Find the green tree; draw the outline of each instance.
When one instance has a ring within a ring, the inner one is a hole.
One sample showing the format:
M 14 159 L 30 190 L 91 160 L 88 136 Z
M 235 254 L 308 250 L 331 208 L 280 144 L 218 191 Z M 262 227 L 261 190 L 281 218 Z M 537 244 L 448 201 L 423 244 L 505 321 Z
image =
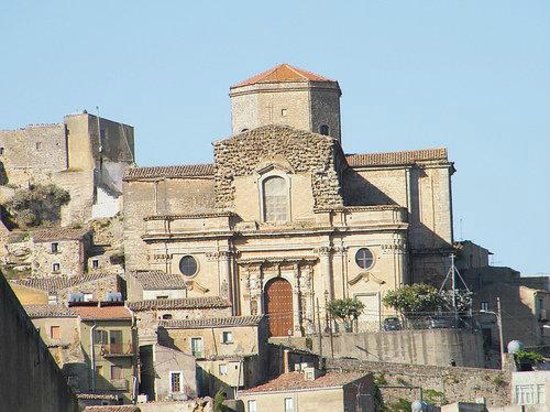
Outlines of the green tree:
M 18 190 L 11 199 L 7 202 L 6 207 L 9 212 L 14 218 L 16 223 L 21 227 L 34 227 L 46 224 L 54 224 L 60 221 L 61 207 L 70 201 L 70 194 L 65 190 L 60 188 L 53 184 L 46 185 L 34 185 L 27 189 Z
M 531 370 L 534 365 L 544 362 L 544 357 L 540 354 L 536 352 L 524 350 L 520 350 L 514 354 L 514 358 L 516 363 L 521 371 L 527 371 Z
M 357 299 L 347 298 L 342 299 L 338 299 L 334 300 L 328 303 L 327 309 L 330 315 L 337 318 L 341 319 L 344 323 L 344 327 L 347 332 L 351 332 L 352 330 L 353 321 L 357 319 L 362 312 L 364 308 L 364 304 Z
M 387 292 L 383 299 L 383 302 L 385 306 L 394 308 L 405 315 L 421 312 L 431 312 L 435 311 L 440 307 L 445 304 L 445 299 L 439 294 L 437 289 L 431 285 L 421 284 L 413 284 L 400 287 L 400 288 Z

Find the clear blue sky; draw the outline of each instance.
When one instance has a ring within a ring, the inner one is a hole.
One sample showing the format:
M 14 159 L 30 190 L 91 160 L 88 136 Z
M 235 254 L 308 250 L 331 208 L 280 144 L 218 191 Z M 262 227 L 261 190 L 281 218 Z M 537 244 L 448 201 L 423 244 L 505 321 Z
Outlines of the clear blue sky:
M 29 123 L 60 122 L 64 114 L 100 106 L 102 116 L 135 125 L 137 161 L 141 165 L 175 164 L 211 161 L 211 142 L 230 134 L 229 85 L 279 63 L 286 62 L 338 80 L 342 89 L 343 146 L 346 152 L 374 152 L 446 146 L 457 169 L 453 182 L 455 237 L 474 240 L 495 252 L 494 264 L 511 266 L 529 275 L 550 270 L 550 1 L 466 0 L 396 1 L 215 1 L 15 1 L 0 2 L 0 128 L 19 128 Z

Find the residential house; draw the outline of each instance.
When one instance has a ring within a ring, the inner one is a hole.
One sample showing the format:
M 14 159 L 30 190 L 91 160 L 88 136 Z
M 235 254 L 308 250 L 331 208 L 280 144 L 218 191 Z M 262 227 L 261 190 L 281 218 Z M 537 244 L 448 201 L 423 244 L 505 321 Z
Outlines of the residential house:
M 195 357 L 176 348 L 171 348 L 156 343 L 154 344 L 140 347 L 141 380 L 140 381 L 140 394 L 145 394 L 148 401 L 186 400 L 197 397 L 196 370 L 196 366 Z
M 124 294 L 125 288 L 125 284 L 122 278 L 117 274 L 97 272 L 93 272 L 82 275 L 70 277 L 62 276 L 40 278 L 30 277 L 22 279 L 17 279 L 10 282 L 12 288 L 23 305 L 42 304 L 66 304 L 72 295 L 77 294 L 81 295 L 81 299 L 87 301 L 100 301 L 106 299 L 107 294 L 112 292 Z
M 120 394 L 126 403 L 133 400 L 134 387 L 137 388 L 138 370 L 137 334 L 132 313 L 120 302 L 80 302 L 73 304 L 70 309 L 78 314 L 80 321 L 80 333 L 81 345 L 89 364 L 91 387 L 91 391 L 108 391 Z
M 160 271 L 136 271 L 127 273 L 128 300 L 131 302 L 146 300 L 163 299 L 179 299 L 187 297 L 187 291 L 184 277 L 178 273 L 170 274 Z
M 272 380 L 249 389 L 238 392 L 238 397 L 244 404 L 244 412 L 292 412 L 296 411 L 305 412 L 327 411 L 334 412 L 374 412 L 374 387 L 372 375 L 361 372 L 343 372 L 331 371 L 323 373 L 312 367 L 307 367 L 303 370 L 285 373 Z
M 220 297 L 212 296 L 214 297 L 201 297 L 174 299 L 155 299 L 133 302 L 127 302 L 127 306 L 135 315 L 138 327 L 140 346 L 145 345 L 149 345 L 158 342 L 157 333 L 157 329 L 159 320 L 168 320 L 173 319 L 177 320 L 205 318 L 220 317 L 226 317 L 231 315 L 231 305 L 229 301 Z
M 228 317 L 220 318 L 206 317 L 198 319 L 176 320 L 163 320 L 159 322 L 159 337 L 165 344 L 174 346 L 184 352 L 189 353 L 197 359 L 197 375 L 199 395 L 214 395 L 218 389 L 223 388 L 230 398 L 240 388 L 250 387 L 265 379 L 267 370 L 267 339 L 265 318 L 260 315 L 254 316 Z

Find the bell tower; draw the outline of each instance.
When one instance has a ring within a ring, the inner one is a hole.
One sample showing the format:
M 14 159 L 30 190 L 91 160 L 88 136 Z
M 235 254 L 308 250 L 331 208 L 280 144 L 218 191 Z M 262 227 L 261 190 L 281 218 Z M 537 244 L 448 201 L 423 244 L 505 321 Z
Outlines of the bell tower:
M 230 89 L 232 121 L 232 133 L 235 134 L 269 124 L 281 124 L 330 136 L 341 142 L 340 100 L 341 92 L 338 82 L 287 64 L 281 64 L 266 71 L 234 85 Z

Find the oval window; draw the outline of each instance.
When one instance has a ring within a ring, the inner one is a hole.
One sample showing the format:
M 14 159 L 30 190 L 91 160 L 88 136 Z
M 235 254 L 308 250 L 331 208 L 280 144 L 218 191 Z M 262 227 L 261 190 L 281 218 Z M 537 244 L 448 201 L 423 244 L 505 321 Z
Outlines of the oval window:
M 192 276 L 196 274 L 198 269 L 198 265 L 196 259 L 193 257 L 189 255 L 182 257 L 179 263 L 179 268 L 181 273 L 187 276 Z
M 373 266 L 374 260 L 374 256 L 372 252 L 367 248 L 362 248 L 357 251 L 357 252 L 355 256 L 355 260 L 358 266 L 362 268 L 363 269 L 368 269 Z

